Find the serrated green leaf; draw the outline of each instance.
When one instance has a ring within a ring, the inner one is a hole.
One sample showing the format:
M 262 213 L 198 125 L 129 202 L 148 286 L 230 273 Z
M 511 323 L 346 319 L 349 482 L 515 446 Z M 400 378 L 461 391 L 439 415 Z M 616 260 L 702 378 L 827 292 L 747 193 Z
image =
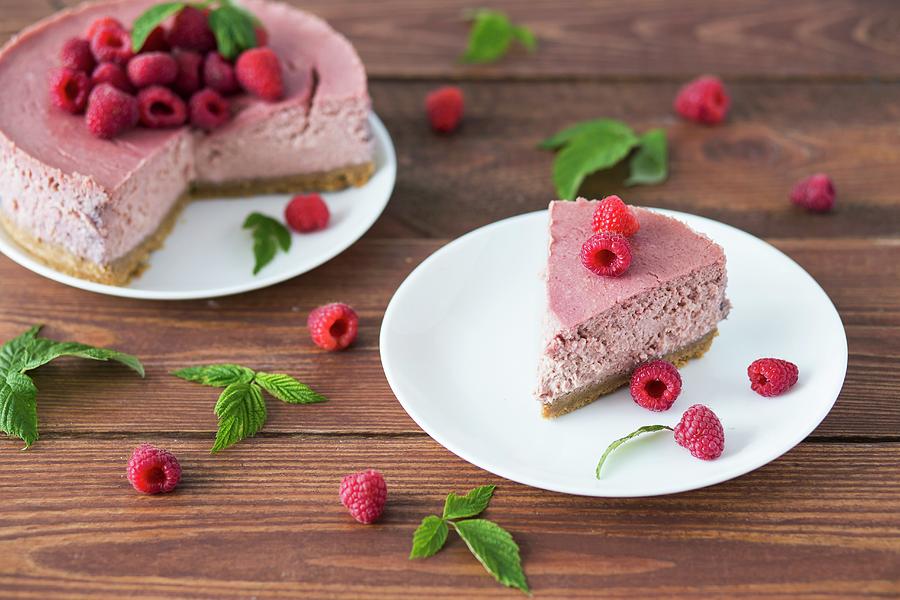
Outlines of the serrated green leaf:
M 262 372 L 257 372 L 255 380 L 258 384 L 269 393 L 276 398 L 290 404 L 308 404 L 326 402 L 327 398 L 316 392 L 307 385 L 286 374 L 273 374 Z
M 0 432 L 22 439 L 28 448 L 38 439 L 38 422 L 36 404 L 37 389 L 29 376 L 17 371 L 8 371 L 0 383 Z
M 472 553 L 490 574 L 499 582 L 506 586 L 516 588 L 526 593 L 530 592 L 521 564 L 519 549 L 511 535 L 497 524 L 484 519 L 470 519 L 451 523 L 462 538 Z
M 640 136 L 637 150 L 630 160 L 630 176 L 625 182 L 626 186 L 643 184 L 648 185 L 661 183 L 667 178 L 668 170 L 667 140 L 665 131 L 661 129 L 653 129 Z
M 616 440 L 610 444 L 604 452 L 599 461 L 596 468 L 596 478 L 600 479 L 601 470 L 608 456 L 620 446 L 630 440 L 645 433 L 654 432 L 665 429 L 672 430 L 671 427 L 664 425 L 651 425 L 641 427 L 628 435 Z
M 168 18 L 183 9 L 185 5 L 183 2 L 167 2 L 151 6 L 135 20 L 132 27 L 132 48 L 135 53 L 140 51 L 153 29 L 159 25 Z
M 253 381 L 255 374 L 253 370 L 239 365 L 224 363 L 184 368 L 173 372 L 172 374 L 185 380 L 195 382 L 214 387 L 224 387 L 234 383 L 248 383 Z
M 536 40 L 532 32 L 526 27 L 513 25 L 505 13 L 498 11 L 481 9 L 474 12 L 467 48 L 462 57 L 463 62 L 476 63 L 486 63 L 495 61 L 502 57 L 507 52 L 512 41 L 519 40 L 530 52 L 536 48 Z
M 66 356 L 76 357 L 100 361 L 114 361 L 129 367 L 143 377 L 145 373 L 143 365 L 135 356 L 110 349 L 96 347 L 76 342 L 58 342 L 44 338 L 37 338 L 29 349 L 27 362 L 23 365 L 22 370 L 30 370 L 43 365 L 59 357 Z
M 260 213 L 254 212 L 247 217 L 243 225 L 243 229 L 251 229 L 254 241 L 254 249 L 255 263 L 253 273 L 255 275 L 274 258 L 279 246 L 286 252 L 291 248 L 291 234 L 283 224 L 276 220 Z
M 538 148 L 548 150 L 560 148 L 577 137 L 585 133 L 592 132 L 598 136 L 619 137 L 626 139 L 634 138 L 636 144 L 637 140 L 631 127 L 620 121 L 612 119 L 595 119 L 578 123 L 564 129 L 539 143 Z
M 211 450 L 214 454 L 248 437 L 255 435 L 264 424 L 267 418 L 266 406 L 259 386 L 254 383 L 231 383 L 221 394 L 215 406 L 214 412 L 218 418 L 218 429 L 214 445 Z
M 611 167 L 624 158 L 637 143 L 637 139 L 630 131 L 626 133 L 606 128 L 590 128 L 574 136 L 556 155 L 553 166 L 553 179 L 557 194 L 560 199 L 574 199 L 585 177 L 599 170 Z
M 411 552 L 409 556 L 410 559 L 421 558 L 426 558 L 435 554 L 443 547 L 447 539 L 448 533 L 448 526 L 445 520 L 433 515 L 424 518 L 414 534 Z
M 35 325 L 25 332 L 3 344 L 0 348 L 0 378 L 2 378 L 2 374 L 8 371 L 21 371 L 24 364 L 27 362 L 29 349 L 43 325 Z
M 229 3 L 225 3 L 209 13 L 209 25 L 216 39 L 218 51 L 225 58 L 232 59 L 245 50 L 255 47 L 257 44 L 254 19 L 248 12 Z
M 486 509 L 492 497 L 495 487 L 494 485 L 487 485 L 475 488 L 463 496 L 459 496 L 452 492 L 446 497 L 443 513 L 443 519 L 455 519 L 476 516 Z

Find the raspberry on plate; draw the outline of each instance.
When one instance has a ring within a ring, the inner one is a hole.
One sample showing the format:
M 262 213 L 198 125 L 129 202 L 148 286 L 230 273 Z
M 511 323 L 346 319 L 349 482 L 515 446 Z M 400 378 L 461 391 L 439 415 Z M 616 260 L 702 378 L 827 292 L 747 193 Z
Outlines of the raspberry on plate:
M 438 133 L 450 133 L 458 129 L 463 117 L 464 99 L 461 89 L 455 86 L 447 86 L 436 89 L 428 94 L 425 102 L 427 115 L 432 129 Z
M 91 88 L 91 81 L 83 71 L 66 68 L 61 68 L 53 71 L 50 76 L 50 87 L 51 99 L 54 105 L 61 109 L 74 114 L 83 112 L 87 104 Z
M 63 46 L 60 53 L 61 65 L 66 68 L 89 73 L 94 69 L 96 62 L 90 47 L 90 43 L 87 39 L 77 38 L 70 38 Z
M 217 52 L 211 52 L 206 55 L 203 66 L 203 77 L 206 86 L 218 92 L 223 95 L 228 95 L 236 93 L 240 90 L 232 65 Z
M 102 83 L 107 83 L 127 93 L 131 94 L 134 90 L 125 71 L 120 65 L 113 63 L 102 63 L 95 68 L 91 76 L 91 81 L 94 86 L 98 85 Z
M 346 476 L 342 479 L 339 492 L 341 503 L 346 507 L 353 518 L 364 524 L 370 524 L 379 519 L 383 512 L 387 497 L 387 487 L 383 476 L 377 470 L 369 469 L 364 471 Z
M 171 28 L 168 33 L 168 43 L 171 47 L 195 51 L 204 54 L 216 48 L 216 40 L 208 24 L 208 16 L 204 11 L 192 6 L 187 6 L 178 12 L 173 21 Z
M 124 26 L 121 22 L 114 18 L 108 16 L 99 18 L 92 22 L 86 31 L 85 36 L 88 40 L 92 40 L 95 35 L 102 29 L 114 29 L 125 30 Z
M 128 32 L 123 29 L 111 28 L 107 27 L 98 31 L 91 39 L 91 50 L 97 62 L 113 62 L 121 65 L 125 65 L 129 61 L 133 55 L 131 43 L 131 38 Z
M 86 123 L 92 134 L 101 138 L 112 138 L 134 127 L 138 122 L 140 118 L 137 99 L 109 84 L 104 83 L 95 87 L 89 96 L 86 113 Z
M 324 229 L 329 221 L 330 213 L 327 205 L 319 194 L 295 195 L 285 209 L 285 220 L 292 229 L 300 233 L 306 233 Z
M 830 178 L 825 173 L 817 173 L 796 183 L 790 195 L 791 202 L 812 212 L 828 212 L 834 208 L 836 196 L 834 185 Z
M 719 457 L 724 452 L 724 430 L 720 421 L 712 410 L 702 404 L 695 404 L 686 410 L 681 419 L 674 429 L 674 436 L 677 443 L 681 446 L 689 450 L 694 457 L 704 460 L 712 460 Z
M 637 233 L 640 227 L 638 220 L 619 196 L 613 195 L 605 198 L 599 202 L 592 218 L 592 229 L 596 232 L 604 232 L 617 233 L 629 237 Z
M 141 444 L 135 448 L 127 466 L 127 479 L 137 491 L 147 494 L 167 493 L 173 491 L 181 479 L 181 467 L 176 457 L 166 450 L 158 448 L 150 444 Z
M 227 123 L 230 118 L 230 109 L 228 101 L 218 93 L 213 90 L 206 88 L 192 95 L 189 101 L 189 113 L 190 123 L 197 128 L 209 131 L 213 130 Z
M 685 119 L 708 125 L 714 125 L 722 122 L 726 117 L 730 103 L 730 99 L 720 79 L 713 76 L 702 76 L 686 84 L 679 90 L 674 103 L 676 112 Z
M 617 277 L 623 274 L 631 264 L 632 258 L 630 245 L 625 236 L 615 233 L 602 232 L 593 235 L 582 245 L 581 254 L 581 262 L 587 269 L 600 276 L 607 277 Z
M 240 55 L 235 64 L 235 73 L 240 86 L 246 91 L 264 100 L 272 102 L 279 100 L 283 95 L 284 91 L 280 61 L 275 53 L 269 47 L 260 47 L 247 50 Z
M 175 81 L 179 72 L 178 62 L 169 54 L 164 52 L 146 52 L 133 57 L 127 64 L 127 73 L 130 81 L 136 88 L 142 88 L 153 85 L 169 85 Z
M 154 85 L 141 90 L 137 96 L 141 124 L 149 128 L 164 128 L 177 127 L 184 124 L 187 120 L 187 108 L 183 100 L 168 88 L 162 86 Z
M 351 307 L 342 303 L 332 303 L 313 309 L 308 318 L 307 325 L 313 342 L 319 347 L 329 351 L 344 350 L 356 339 L 358 331 L 358 317 Z
M 796 384 L 798 380 L 799 371 L 797 366 L 789 361 L 773 358 L 761 358 L 750 364 L 747 371 L 751 384 L 751 389 L 764 397 L 771 397 L 783 394 Z
M 178 74 L 172 88 L 187 98 L 202 88 L 202 77 L 203 57 L 199 53 L 186 50 L 178 50 L 172 54 L 178 66 Z
M 678 369 L 670 362 L 663 360 L 656 360 L 639 366 L 632 375 L 630 385 L 630 390 L 632 397 L 637 404 L 651 411 L 664 411 L 670 409 L 680 394 L 682 386 L 682 380 Z

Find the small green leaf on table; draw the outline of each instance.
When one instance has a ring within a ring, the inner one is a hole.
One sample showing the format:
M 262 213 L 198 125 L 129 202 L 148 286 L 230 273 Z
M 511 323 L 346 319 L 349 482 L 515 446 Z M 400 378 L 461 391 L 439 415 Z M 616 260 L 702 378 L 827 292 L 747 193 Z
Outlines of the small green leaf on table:
M 434 515 L 426 516 L 414 533 L 410 559 L 421 558 L 426 558 L 435 554 L 441 549 L 447 540 L 448 532 L 448 527 L 447 522 L 443 519 Z
M 446 498 L 443 514 L 444 519 L 453 519 L 477 516 L 486 509 L 492 497 L 495 487 L 494 485 L 486 485 L 474 489 L 464 496 L 459 496 L 452 492 Z
M 668 173 L 668 164 L 667 141 L 665 132 L 660 129 L 654 129 L 645 133 L 639 138 L 638 147 L 630 160 L 630 176 L 625 182 L 626 186 L 638 185 L 642 184 L 649 185 L 661 183 L 666 180 Z
M 467 48 L 462 57 L 463 62 L 474 63 L 489 63 L 499 59 L 505 55 L 514 39 L 522 44 L 529 52 L 533 52 L 537 46 L 537 41 L 532 31 L 526 27 L 513 24 L 505 13 L 499 11 L 484 9 L 480 9 L 472 12 L 472 23 Z

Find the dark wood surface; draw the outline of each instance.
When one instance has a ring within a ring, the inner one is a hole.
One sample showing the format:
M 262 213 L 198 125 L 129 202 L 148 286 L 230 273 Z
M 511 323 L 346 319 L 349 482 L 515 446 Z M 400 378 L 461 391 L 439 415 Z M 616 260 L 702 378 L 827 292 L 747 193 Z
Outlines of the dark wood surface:
M 537 597 L 769 596 L 843 597 L 900 595 L 900 65 L 900 5 L 890 0 L 763 1 L 491 2 L 536 30 L 542 46 L 534 56 L 515 52 L 497 65 L 467 68 L 454 60 L 465 43 L 464 0 L 311 1 L 302 4 L 328 19 L 356 44 L 371 74 L 372 97 L 398 148 L 398 185 L 385 215 L 362 240 L 332 262 L 294 280 L 262 291 L 210 301 L 162 303 L 99 296 L 50 282 L 0 257 L 0 339 L 8 339 L 36 321 L 47 323 L 47 335 L 120 348 L 142 357 L 149 371 L 145 381 L 116 366 L 63 359 L 37 371 L 41 441 L 24 453 L 18 440 L 0 439 L 0 597 L 55 598 L 518 597 L 492 580 L 456 540 L 434 559 L 407 561 L 411 532 L 423 516 L 440 509 L 444 494 L 491 482 L 500 486 L 487 516 L 507 527 L 520 543 L 528 578 Z M 621 192 L 630 202 L 689 211 L 727 222 L 768 240 L 809 270 L 835 302 L 847 330 L 850 358 L 846 382 L 834 410 L 806 441 L 765 468 L 712 488 L 663 498 L 603 500 L 548 493 L 499 479 L 458 459 L 422 433 L 397 403 L 379 366 L 378 337 L 382 315 L 395 288 L 418 263 L 453 237 L 497 219 L 542 208 L 552 196 L 549 155 L 534 149 L 536 142 L 571 121 L 601 116 L 624 118 L 637 128 L 666 127 L 671 141 L 671 178 L 663 186 L 623 189 L 621 171 L 590 178 L 583 189 L 587 196 Z M 293 408 L 273 402 L 262 434 L 214 457 L 207 454 L 215 432 L 214 391 L 176 381 L 165 373 L 187 363 L 229 361 L 295 374 L 333 399 L 327 405 Z M 721 73 L 734 97 L 731 119 L 724 127 L 705 128 L 679 122 L 670 111 L 672 96 L 683 78 L 702 72 Z M 128 453 L 139 441 L 151 441 L 176 451 L 186 471 L 176 494 L 152 499 L 133 494 L 123 475 Z M 354 525 L 335 497 L 341 475 L 368 466 L 386 472 L 391 497 L 384 522 L 370 528 Z M 310 308 L 336 299 L 355 305 L 362 319 L 359 341 L 351 351 L 333 356 L 312 348 L 303 323 Z M 454 138 L 435 138 L 424 123 L 422 98 L 431 87 L 457 79 L 467 95 L 467 124 Z M 808 215 L 792 209 L 785 199 L 793 181 L 813 171 L 829 171 L 838 186 L 839 209 L 829 216 Z M 0 39 L 71 2 L 0 0 Z

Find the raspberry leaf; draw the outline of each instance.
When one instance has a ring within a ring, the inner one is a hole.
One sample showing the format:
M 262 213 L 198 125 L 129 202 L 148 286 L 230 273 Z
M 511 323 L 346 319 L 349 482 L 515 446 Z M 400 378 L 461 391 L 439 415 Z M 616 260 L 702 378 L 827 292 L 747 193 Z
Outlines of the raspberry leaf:
M 17 437 L 23 440 L 28 448 L 38 439 L 38 422 L 36 406 L 36 399 L 37 389 L 29 376 L 17 371 L 10 371 L 5 373 L 5 377 L 0 383 L 0 430 L 9 435 Z
M 248 437 L 254 436 L 264 424 L 267 418 L 266 406 L 259 386 L 254 383 L 239 382 L 228 385 L 220 396 L 215 406 L 214 412 L 218 418 L 218 430 L 211 452 L 218 452 Z
M 447 539 L 448 533 L 448 527 L 447 522 L 443 519 L 434 515 L 431 515 L 424 518 L 414 534 L 412 547 L 409 559 L 422 558 L 426 558 L 435 554 L 443 547 Z
M 661 129 L 653 129 L 640 136 L 637 150 L 630 159 L 630 175 L 624 183 L 628 186 L 657 184 L 663 182 L 667 178 L 668 168 L 667 140 L 665 131 Z
M 286 252 L 291 248 L 291 234 L 283 224 L 276 220 L 260 213 L 254 212 L 247 217 L 243 225 L 243 229 L 251 229 L 254 241 L 254 247 L 255 265 L 253 271 L 254 276 L 273 259 L 279 247 Z
M 480 9 L 471 14 L 473 22 L 470 32 L 467 48 L 461 59 L 469 63 L 487 63 L 495 61 L 505 55 L 513 41 L 517 40 L 530 52 L 536 49 L 537 44 L 534 34 L 527 27 L 513 25 L 505 13 L 499 11 Z
M 521 560 L 518 546 L 510 534 L 498 525 L 485 519 L 469 519 L 451 523 L 462 538 L 472 553 L 492 576 L 499 582 L 508 587 L 516 588 L 526 593 L 530 593 L 521 564 Z
M 234 364 L 214 364 L 212 365 L 189 367 L 171 373 L 179 378 L 213 387 L 225 387 L 234 383 L 249 383 L 254 380 L 255 372 L 248 368 Z
M 186 5 L 182 2 L 167 2 L 152 6 L 139 16 L 133 23 L 131 36 L 132 40 L 132 48 L 135 53 L 139 52 L 143 46 L 151 32 L 164 21 L 171 16 L 181 11 Z
M 224 4 L 209 13 L 209 25 L 217 41 L 218 52 L 227 59 L 232 59 L 245 50 L 255 47 L 257 44 L 254 19 L 248 12 L 229 3 Z
M 8 371 L 13 371 L 22 370 L 23 365 L 27 362 L 30 348 L 42 326 L 36 325 L 17 337 L 5 343 L 0 349 L 0 372 L 4 373 Z
M 594 119 L 575 124 L 540 142 L 538 146 L 540 149 L 551 150 L 560 148 L 581 135 L 590 132 L 596 132 L 600 135 L 606 134 L 612 136 L 616 136 L 624 138 L 634 138 L 635 134 L 631 127 L 620 121 L 609 119 Z
M 616 440 L 610 444 L 604 452 L 599 461 L 596 468 L 596 476 L 599 480 L 601 475 L 601 470 L 608 456 L 619 447 L 628 441 L 643 434 L 663 430 L 674 430 L 670 427 L 665 425 L 651 425 L 642 427 L 622 438 Z
M 478 487 L 472 490 L 464 496 L 459 496 L 452 492 L 446 497 L 443 513 L 443 519 L 454 519 L 477 516 L 486 509 L 492 497 L 495 487 L 494 485 L 487 485 Z
M 273 374 L 258 372 L 255 381 L 270 394 L 276 398 L 290 404 L 308 404 L 326 402 L 327 398 L 316 392 L 307 385 L 286 374 Z
M 638 141 L 634 134 L 617 128 L 600 126 L 588 128 L 577 134 L 558 152 L 553 165 L 553 179 L 558 197 L 562 199 L 574 199 L 585 177 L 594 172 L 611 167 L 620 161 L 628 154 Z
M 23 366 L 23 370 L 30 370 L 43 365 L 59 357 L 66 356 L 83 358 L 100 361 L 114 361 L 129 367 L 143 378 L 145 374 L 143 366 L 137 358 L 131 355 L 110 349 L 95 347 L 77 342 L 58 342 L 44 338 L 36 338 L 29 351 L 27 360 Z

